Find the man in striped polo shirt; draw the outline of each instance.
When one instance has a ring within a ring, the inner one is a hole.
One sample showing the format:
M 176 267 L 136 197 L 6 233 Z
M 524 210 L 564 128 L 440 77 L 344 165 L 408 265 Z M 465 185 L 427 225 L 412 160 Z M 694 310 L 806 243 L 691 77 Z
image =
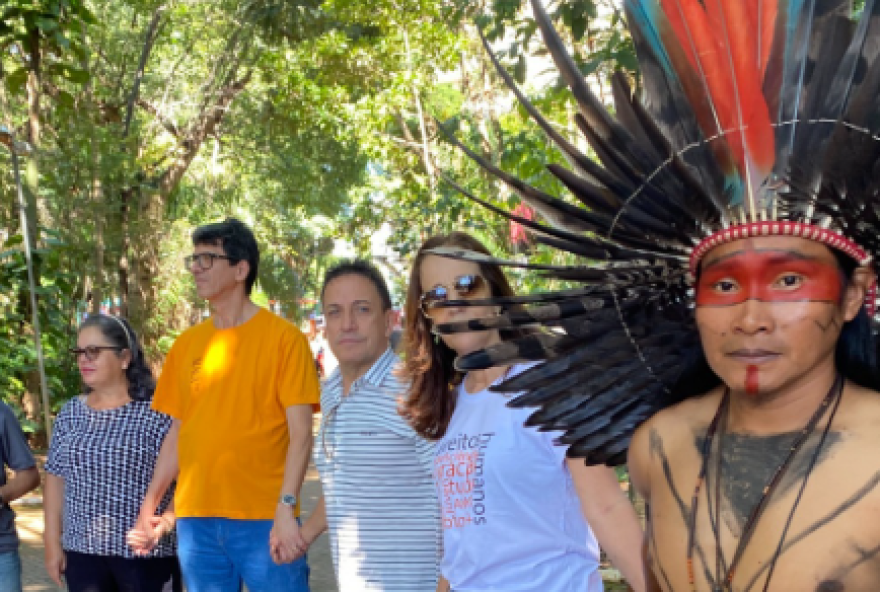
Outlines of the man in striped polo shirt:
M 325 495 L 301 530 L 308 544 L 327 529 L 340 592 L 382 591 L 387 592 L 433 592 L 436 587 L 441 545 L 439 509 L 432 478 L 434 444 L 420 438 L 398 414 L 398 400 L 407 389 L 394 373 L 399 360 L 388 345 L 394 324 L 389 291 L 378 269 L 364 260 L 342 262 L 325 274 L 321 296 L 326 323 L 327 341 L 339 364 L 323 385 L 321 399 L 323 418 L 315 446 L 315 458 Z

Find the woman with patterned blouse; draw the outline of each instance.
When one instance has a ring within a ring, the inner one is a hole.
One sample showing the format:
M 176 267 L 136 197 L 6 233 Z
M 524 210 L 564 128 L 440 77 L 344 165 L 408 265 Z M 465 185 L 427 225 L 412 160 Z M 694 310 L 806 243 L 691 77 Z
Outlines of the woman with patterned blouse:
M 138 531 L 127 533 L 137 520 L 141 502 L 150 480 L 161 443 L 171 423 L 170 418 L 149 409 L 155 381 L 145 361 L 135 333 L 125 320 L 110 315 L 96 315 L 85 320 L 79 328 L 76 348 L 72 350 L 82 377 L 85 394 L 72 398 L 60 411 L 56 420 L 46 468 L 47 475 L 44 496 L 45 528 L 45 564 L 50 577 L 61 586 L 63 576 L 70 592 L 179 592 L 182 586 L 172 533 L 174 517 L 169 505 L 171 494 L 167 495 L 155 519 L 158 532 L 165 534 L 148 556 L 137 554 L 147 535 Z

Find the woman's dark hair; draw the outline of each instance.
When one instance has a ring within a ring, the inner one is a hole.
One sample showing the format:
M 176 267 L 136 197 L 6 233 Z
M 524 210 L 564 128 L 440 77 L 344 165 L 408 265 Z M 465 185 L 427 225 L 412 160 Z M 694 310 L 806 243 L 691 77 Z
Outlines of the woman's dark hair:
M 878 366 L 878 341 L 872 320 L 863 306 L 854 318 L 843 325 L 835 350 L 835 364 L 838 371 L 846 378 L 864 387 L 880 391 L 880 372 Z M 701 346 L 689 352 L 685 352 L 684 370 L 672 392 L 671 398 L 665 404 L 673 404 L 694 396 L 704 394 L 722 382 L 709 365 Z M 853 274 L 859 265 L 854 259 L 842 252 L 831 248 L 839 266 L 843 293 L 852 279 Z
M 408 395 L 401 406 L 401 414 L 421 436 L 430 439 L 438 439 L 444 436 L 455 408 L 457 387 L 464 375 L 453 368 L 456 353 L 440 339 L 435 342 L 430 322 L 420 311 L 420 299 L 424 290 L 420 281 L 421 265 L 429 250 L 440 247 L 454 247 L 487 255 L 491 255 L 487 248 L 475 238 L 463 232 L 453 232 L 446 235 L 433 236 L 424 242 L 415 256 L 411 270 L 405 305 L 405 323 L 403 339 L 404 358 L 403 376 L 411 381 Z M 480 274 L 489 285 L 491 297 L 511 297 L 514 293 L 500 266 L 492 264 L 479 263 Z M 530 332 L 521 330 L 511 331 L 501 330 L 502 339 L 512 339 Z M 507 309 L 519 308 L 512 306 Z
M 251 229 L 237 219 L 231 217 L 221 222 L 204 225 L 195 229 L 192 236 L 193 246 L 202 245 L 209 245 L 220 246 L 226 256 L 230 259 L 229 264 L 234 265 L 243 260 L 249 264 L 249 272 L 245 281 L 246 294 L 250 295 L 254 284 L 257 278 L 260 254 L 258 245 Z
M 123 318 L 102 314 L 87 317 L 79 326 L 78 333 L 89 327 L 94 327 L 100 330 L 103 335 L 111 345 L 122 349 L 114 353 L 118 356 L 122 356 L 122 350 L 129 350 L 131 359 L 125 372 L 129 387 L 129 395 L 133 400 L 142 401 L 148 401 L 152 399 L 156 383 L 152 372 L 147 364 L 137 336 L 129 323 Z M 91 392 L 91 387 L 85 386 L 85 393 Z

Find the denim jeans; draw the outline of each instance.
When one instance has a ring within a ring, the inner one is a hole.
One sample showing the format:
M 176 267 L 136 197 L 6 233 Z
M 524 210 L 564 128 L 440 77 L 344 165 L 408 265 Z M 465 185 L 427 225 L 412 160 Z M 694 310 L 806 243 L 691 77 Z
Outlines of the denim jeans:
M 272 526 L 272 520 L 249 520 L 218 518 L 182 518 L 177 521 L 178 551 L 185 586 L 189 592 L 241 592 L 243 582 L 250 592 L 309 592 L 309 570 L 305 556 L 290 564 L 276 565 L 269 554 L 269 536 Z
M 21 564 L 18 550 L 0 553 L 0 592 L 22 592 L 21 579 Z

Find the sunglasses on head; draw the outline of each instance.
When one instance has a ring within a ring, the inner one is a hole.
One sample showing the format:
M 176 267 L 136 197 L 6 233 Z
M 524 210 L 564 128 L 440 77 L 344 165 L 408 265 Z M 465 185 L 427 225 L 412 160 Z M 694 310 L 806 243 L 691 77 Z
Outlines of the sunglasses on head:
M 121 351 L 126 348 L 115 346 L 87 346 L 83 348 L 72 348 L 68 351 L 74 356 L 74 359 L 78 359 L 80 355 L 84 354 L 87 360 L 92 362 L 96 361 L 102 351 L 107 350 Z
M 438 284 L 428 291 L 422 294 L 420 298 L 420 309 L 425 316 L 430 318 L 440 303 L 450 300 L 450 289 L 446 285 Z M 466 299 L 471 297 L 485 284 L 485 280 L 479 275 L 473 274 L 468 274 L 455 277 L 451 289 L 462 299 Z

